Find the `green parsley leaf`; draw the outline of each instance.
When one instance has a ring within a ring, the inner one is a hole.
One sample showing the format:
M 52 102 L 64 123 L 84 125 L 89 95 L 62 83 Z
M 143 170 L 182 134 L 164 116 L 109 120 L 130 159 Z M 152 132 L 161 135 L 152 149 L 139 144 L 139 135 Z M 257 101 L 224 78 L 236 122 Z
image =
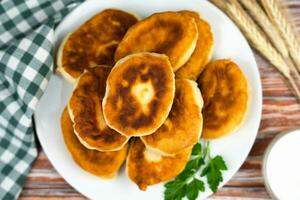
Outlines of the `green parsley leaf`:
M 190 200 L 194 200 L 198 197 L 199 193 L 205 191 L 205 187 L 204 182 L 195 176 L 205 163 L 208 162 L 202 171 L 201 177 L 206 176 L 208 184 L 212 191 L 216 191 L 219 185 L 223 180 L 222 173 L 223 170 L 227 170 L 227 167 L 222 157 L 221 156 L 217 156 L 211 159 L 210 152 L 210 146 L 208 141 L 203 149 L 200 143 L 198 143 L 193 147 L 192 151 L 191 160 L 187 163 L 185 168 L 176 178 L 169 182 L 164 185 L 165 189 L 164 196 L 165 200 L 180 200 L 186 197 Z
M 210 189 L 214 192 L 216 192 L 219 185 L 223 180 L 222 171 L 223 170 L 227 170 L 227 166 L 226 166 L 225 162 L 222 157 L 218 155 L 212 159 L 210 159 L 208 164 L 203 170 L 201 174 L 202 177 L 206 175 L 207 179 Z
M 200 167 L 200 166 L 204 164 L 204 160 L 202 158 L 198 158 L 196 159 L 190 160 L 187 164 L 185 168 L 185 170 L 189 170 L 188 171 L 192 170 L 196 171 L 195 170 L 197 171 Z
M 190 160 L 186 165 L 185 170 L 189 171 L 195 169 L 199 168 L 198 167 L 198 159 L 192 159 L 194 160 Z
M 195 145 L 194 146 L 192 150 L 192 155 L 198 155 L 202 153 L 202 148 L 200 143 L 198 143 Z
M 195 171 L 186 169 L 180 173 L 177 177 L 176 179 L 185 180 L 187 180 L 195 175 Z
M 165 190 L 164 194 L 165 200 L 180 200 L 186 196 L 190 199 L 196 199 L 199 193 L 199 190 L 202 191 L 204 187 L 204 183 L 198 179 L 195 178 L 195 174 L 199 171 L 200 167 L 205 163 L 203 158 L 202 155 L 203 154 L 201 145 L 202 144 L 198 143 L 193 147 L 192 154 L 192 158 L 187 164 L 184 170 L 173 180 L 169 182 L 164 185 L 166 190 Z
M 185 181 L 181 181 L 180 179 L 176 179 L 164 185 L 166 189 L 164 193 L 165 200 L 180 200 L 185 196 L 186 190 L 186 185 Z
M 188 187 L 187 193 L 186 195 L 189 200 L 194 200 L 198 197 L 199 191 L 203 191 L 202 192 L 205 190 L 204 183 L 204 182 L 196 178 L 195 178 L 188 184 L 187 189 Z
M 205 191 L 205 187 L 204 182 L 196 178 L 195 177 L 194 182 L 195 184 L 197 189 L 200 191 L 204 192 Z
M 215 157 L 214 160 L 215 163 L 220 170 L 227 170 L 227 167 L 225 162 L 222 157 L 218 155 L 218 156 Z

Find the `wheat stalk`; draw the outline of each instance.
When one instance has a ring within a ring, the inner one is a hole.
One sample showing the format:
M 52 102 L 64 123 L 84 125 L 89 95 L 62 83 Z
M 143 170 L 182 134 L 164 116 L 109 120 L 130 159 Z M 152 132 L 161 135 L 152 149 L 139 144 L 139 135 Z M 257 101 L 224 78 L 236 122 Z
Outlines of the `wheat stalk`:
M 292 25 L 288 22 L 288 20 L 285 15 L 278 0 L 261 0 L 261 4 L 262 4 L 267 14 L 274 24 L 277 27 L 285 41 L 288 47 L 290 55 L 297 66 L 299 71 L 300 69 L 300 42 L 298 38 L 298 36 L 294 30 Z
M 212 0 L 212 2 L 226 12 L 231 18 L 240 28 L 252 45 L 254 47 L 265 57 L 272 63 L 274 67 L 284 75 L 290 83 L 295 92 L 300 100 L 300 92 L 291 75 L 290 69 L 280 53 L 276 50 L 268 40 L 262 31 L 255 23 L 236 0 L 229 0 L 225 1 L 221 0 Z
M 226 12 L 226 5 L 225 1 L 219 0 L 211 0 L 212 4 L 213 3 L 222 10 Z
M 256 0 L 239 0 L 244 7 L 248 10 L 250 14 L 256 21 L 260 26 L 266 34 L 269 39 L 270 39 L 274 46 L 277 50 L 283 57 L 287 65 L 290 69 L 290 73 L 294 75 L 298 81 L 300 80 L 300 76 L 296 68 L 290 58 L 288 49 L 283 38 L 282 38 L 280 33 L 278 29 L 274 26 L 268 17 L 265 12 L 261 7 Z
M 271 41 L 276 49 L 284 58 L 288 58 L 289 57 L 289 53 L 286 46 L 285 42 L 276 28 L 275 29 L 272 23 L 268 18 L 264 11 L 259 5 L 256 0 L 239 0 L 249 12 L 251 15 L 253 17 L 263 30 Z
M 263 34 L 261 30 L 256 26 L 254 22 L 244 10 L 240 6 L 235 0 L 230 0 L 226 1 L 220 0 L 211 0 L 217 5 L 222 5 L 223 8 L 227 8 L 225 10 L 227 13 L 241 29 L 242 31 L 246 36 L 255 48 L 261 52 L 284 76 L 289 76 L 290 72 L 290 71 L 281 55 L 274 48 L 271 44 L 266 38 Z

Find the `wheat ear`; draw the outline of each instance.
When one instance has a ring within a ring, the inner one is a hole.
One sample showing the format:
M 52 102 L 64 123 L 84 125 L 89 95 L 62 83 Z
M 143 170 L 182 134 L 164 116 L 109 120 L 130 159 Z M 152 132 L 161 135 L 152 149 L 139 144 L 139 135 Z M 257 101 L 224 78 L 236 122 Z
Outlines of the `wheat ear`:
M 243 5 L 245 7 L 260 26 L 266 34 L 273 44 L 274 46 L 277 50 L 284 58 L 288 58 L 289 57 L 289 53 L 286 46 L 285 42 L 278 31 L 273 25 L 264 11 L 259 5 L 256 0 L 239 0 Z
M 240 5 L 236 0 L 228 0 L 226 4 L 225 2 L 226 9 L 229 15 L 241 29 L 242 31 L 246 36 L 255 48 L 263 54 L 281 73 L 286 76 L 289 76 L 290 72 L 290 71 L 281 55 L 280 55 L 272 45 L 267 39 L 260 29 L 256 25 L 255 23 L 250 17 L 243 9 Z
M 277 50 L 283 57 L 285 61 L 285 62 L 290 69 L 290 73 L 293 74 L 298 82 L 300 81 L 300 76 L 296 68 L 290 58 L 287 46 L 286 45 L 284 40 L 281 35 L 279 31 L 272 23 L 264 11 L 256 0 L 239 0 L 243 6 L 247 9 L 251 16 L 253 17 L 263 30 L 269 39 L 270 39 L 274 46 Z
M 285 15 L 278 0 L 261 0 L 261 3 L 270 19 L 278 29 L 280 31 L 281 35 L 284 39 L 288 47 L 289 52 L 291 57 L 298 68 L 299 71 L 300 69 L 300 42 L 298 38 L 298 36 L 294 30 L 292 25 L 288 22 L 288 20 Z
M 267 39 L 261 30 L 250 17 L 236 0 L 229 0 L 225 1 L 221 0 L 212 0 L 212 2 L 226 12 L 231 18 L 240 28 L 245 35 L 251 43 L 253 47 L 254 47 L 265 57 L 272 63 L 274 67 L 284 75 L 290 83 L 298 98 L 300 99 L 300 92 L 291 75 L 290 70 L 280 53 L 277 52 L 277 51 Z

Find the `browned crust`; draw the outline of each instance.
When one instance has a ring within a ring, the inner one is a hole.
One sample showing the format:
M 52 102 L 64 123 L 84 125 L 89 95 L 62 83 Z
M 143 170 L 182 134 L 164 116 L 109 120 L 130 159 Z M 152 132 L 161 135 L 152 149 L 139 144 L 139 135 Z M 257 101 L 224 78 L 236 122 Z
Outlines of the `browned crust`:
M 138 185 L 141 190 L 146 190 L 148 186 L 160 183 L 171 179 L 177 176 L 184 168 L 189 158 L 191 152 L 191 148 L 186 149 L 179 153 L 174 156 L 162 156 L 160 160 L 156 162 L 148 161 L 145 157 L 145 146 L 142 141 L 137 137 L 130 146 L 130 148 L 127 159 L 126 164 L 126 172 L 128 177 L 134 182 Z
M 69 101 L 68 107 L 74 123 L 74 130 L 79 139 L 82 144 L 88 148 L 103 151 L 113 151 L 121 149 L 127 142 L 128 138 L 120 134 L 106 125 L 103 115 L 102 106 L 102 101 L 105 93 L 106 85 L 106 81 L 107 77 L 110 72 L 111 68 L 103 66 L 91 68 L 81 75 L 77 82 L 76 86 Z
M 107 88 L 103 102 L 103 110 L 105 119 L 108 125 L 115 130 L 126 136 L 137 136 L 148 135 L 152 133 L 160 127 L 167 117 L 172 105 L 174 97 L 175 89 L 174 73 L 168 60 L 167 56 L 153 53 L 140 53 L 136 54 L 133 54 L 122 59 L 114 66 L 107 80 Z M 140 94 L 133 89 L 144 84 L 150 85 L 151 97 L 143 102 L 136 97 Z
M 174 102 L 170 113 L 167 119 L 161 127 L 157 131 L 152 134 L 141 138 L 145 144 L 147 148 L 157 151 L 163 154 L 169 155 L 173 155 L 179 152 L 188 147 L 192 146 L 197 143 L 201 134 L 203 122 L 202 114 L 201 113 L 203 105 L 203 102 L 201 94 L 196 82 L 186 79 L 177 79 L 175 83 L 176 87 Z
M 73 78 L 77 78 L 86 68 L 101 64 L 113 66 L 114 62 L 114 54 L 119 42 L 121 41 L 128 28 L 137 22 L 137 18 L 133 15 L 124 11 L 115 9 L 107 9 L 94 16 L 69 35 L 68 34 L 67 38 L 62 44 L 59 51 L 57 67 L 64 69 L 58 71 L 64 71 Z
M 65 143 L 74 161 L 82 168 L 86 171 L 97 176 L 104 178 L 114 178 L 118 172 L 120 168 L 126 157 L 127 153 L 128 145 L 124 146 L 121 150 L 112 152 L 102 152 L 85 148 L 79 141 L 75 135 L 73 129 L 73 125 L 68 113 L 67 109 L 64 109 L 61 118 L 61 128 Z
M 193 80 L 197 80 L 197 79 L 203 70 L 205 66 L 209 61 L 211 57 L 213 51 L 214 43 L 214 39 L 212 31 L 210 26 L 205 20 L 201 19 L 199 13 L 192 11 L 180 11 L 182 14 L 190 16 L 194 18 L 197 26 L 198 32 L 198 38 L 196 47 L 193 53 L 188 61 L 177 71 L 176 72 L 176 78 L 185 78 Z
M 202 92 L 204 103 L 203 116 L 204 120 L 202 137 L 205 139 L 213 139 L 218 138 L 233 132 L 242 123 L 248 108 L 249 90 L 246 78 L 240 69 L 239 66 L 230 60 L 227 59 L 210 62 L 199 79 L 199 85 Z
M 160 13 L 156 13 L 139 22 L 130 28 L 125 35 L 118 47 L 115 54 L 115 59 L 116 61 L 128 55 L 133 53 L 144 52 L 154 52 L 158 53 L 165 54 L 169 57 L 171 63 L 174 71 L 178 69 L 188 60 L 195 48 L 198 36 L 197 28 L 193 18 L 189 16 L 185 16 L 180 14 L 176 12 L 164 12 Z

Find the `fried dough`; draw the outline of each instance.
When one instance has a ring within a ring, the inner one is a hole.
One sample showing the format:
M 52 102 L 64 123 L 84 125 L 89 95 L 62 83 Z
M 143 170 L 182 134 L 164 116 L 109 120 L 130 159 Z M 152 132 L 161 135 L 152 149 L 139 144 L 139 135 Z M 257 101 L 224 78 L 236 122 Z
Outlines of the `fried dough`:
M 199 80 L 199 84 L 202 94 L 204 102 L 203 117 L 204 119 L 202 135 L 203 139 L 215 139 L 231 133 L 237 129 L 242 123 L 248 108 L 249 94 L 249 90 L 247 80 L 243 73 L 240 69 L 237 64 L 229 60 L 223 60 L 212 61 L 205 69 Z
M 68 113 L 67 109 L 64 109 L 61 118 L 61 127 L 65 143 L 74 161 L 82 168 L 86 171 L 102 178 L 108 178 L 106 179 L 114 178 L 117 174 L 122 164 L 126 158 L 128 147 L 126 144 L 122 149 L 118 151 L 108 152 L 101 152 L 99 151 L 86 149 L 79 141 L 75 135 L 73 129 L 73 125 Z
M 144 52 L 153 52 L 157 53 L 166 54 L 169 58 L 174 71 L 178 70 L 190 57 L 194 50 L 197 42 L 198 34 L 197 27 L 194 18 L 192 17 L 175 12 L 164 12 L 160 13 L 156 13 L 137 23 L 128 30 L 123 39 L 120 43 L 116 51 L 115 56 L 116 61 L 128 55 L 133 53 Z
M 123 11 L 115 9 L 107 9 L 94 16 L 65 38 L 61 44 L 58 52 L 57 63 L 57 70 L 67 81 L 73 82 L 83 73 L 84 69 L 102 64 L 112 66 L 114 63 L 114 53 L 120 41 L 121 41 L 127 30 L 130 27 L 138 21 L 136 17 L 133 15 Z
M 185 78 L 193 80 L 197 80 L 197 79 L 203 70 L 205 66 L 209 61 L 211 57 L 213 52 L 214 42 L 213 34 L 210 26 L 207 22 L 200 18 L 200 17 L 199 13 L 192 11 L 180 11 L 182 14 L 193 17 L 195 20 L 197 26 L 198 32 L 198 37 L 196 46 L 194 51 L 190 58 L 176 73 L 176 78 Z
M 113 129 L 126 136 L 138 136 L 149 135 L 158 129 L 163 123 L 170 112 L 174 97 L 175 89 L 175 83 L 173 71 L 167 56 L 154 53 L 137 53 L 126 57 L 118 61 L 109 75 L 107 81 L 107 87 L 103 103 L 103 112 L 106 123 Z
M 126 166 L 126 171 L 127 175 L 132 181 L 136 183 L 141 190 L 146 190 L 148 186 L 167 181 L 177 176 L 184 168 L 186 164 L 189 159 L 191 152 L 191 148 L 186 149 L 177 154 L 173 156 L 164 156 L 156 154 L 147 150 L 146 149 L 144 143 L 138 138 L 136 138 L 130 146 L 129 152 L 127 157 Z
M 78 80 L 74 89 L 71 97 L 69 101 L 68 106 L 69 113 L 74 124 L 74 131 L 79 140 L 86 148 L 99 150 L 100 151 L 115 151 L 121 149 L 127 142 L 129 138 L 120 134 L 107 126 L 103 116 L 102 103 L 103 98 L 105 93 L 107 76 L 110 72 L 111 68 L 104 66 L 100 66 L 98 67 L 90 68 L 81 75 Z
M 196 82 L 186 79 L 176 79 L 175 85 L 176 85 L 175 97 L 173 105 L 169 115 L 167 119 L 161 127 L 151 135 L 140 137 L 148 149 L 160 153 L 164 155 L 173 155 L 179 152 L 188 147 L 192 146 L 197 143 L 201 134 L 203 122 L 202 113 L 203 102 L 201 94 Z

